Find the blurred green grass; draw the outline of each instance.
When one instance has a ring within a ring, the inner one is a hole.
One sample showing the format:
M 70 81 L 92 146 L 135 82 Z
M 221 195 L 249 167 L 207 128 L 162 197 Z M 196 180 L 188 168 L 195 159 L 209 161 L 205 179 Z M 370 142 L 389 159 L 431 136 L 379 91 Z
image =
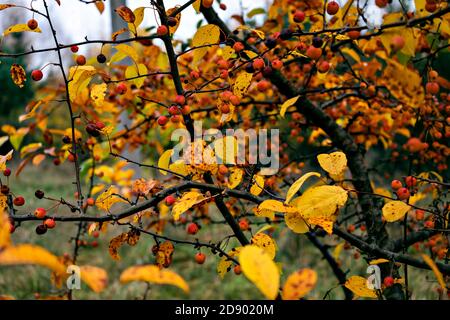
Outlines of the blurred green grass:
M 191 291 L 189 296 L 176 287 L 152 285 L 147 295 L 147 299 L 263 299 L 261 293 L 243 275 L 237 276 L 231 271 L 222 281 L 215 270 L 220 257 L 202 249 L 208 257 L 204 265 L 197 265 L 194 260 L 196 250 L 190 246 L 176 245 L 171 269 L 181 275 L 190 285 Z M 115 261 L 109 256 L 108 249 L 109 240 L 120 233 L 122 227 L 110 226 L 107 233 L 100 235 L 98 248 L 82 247 L 77 261 L 78 265 L 94 265 L 105 269 L 108 273 L 109 281 L 107 288 L 100 294 L 94 293 L 83 283 L 81 290 L 74 290 L 74 299 L 142 299 L 147 286 L 145 283 L 132 283 L 123 285 L 119 283 L 120 273 L 128 267 L 138 264 L 153 263 L 154 258 L 150 251 L 154 243 L 152 238 L 143 234 L 137 245 L 133 247 L 125 245 L 120 249 L 121 261 Z M 331 289 L 328 299 L 343 299 L 343 294 L 328 264 L 323 260 L 319 251 L 304 236 L 294 234 L 286 228 L 280 228 L 275 235 L 278 247 L 276 260 L 283 266 L 282 283 L 290 273 L 304 267 L 313 268 L 318 274 L 318 282 L 316 288 L 306 297 L 310 299 L 321 299 Z M 27 166 L 18 178 L 12 176 L 9 182 L 15 195 L 22 195 L 27 199 L 23 211 L 31 211 L 38 206 L 49 207 L 51 202 L 35 199 L 34 192 L 38 189 L 44 190 L 48 196 L 72 200 L 74 190 L 72 168 L 65 164 L 57 168 L 49 163 L 44 163 L 39 167 Z M 43 297 L 57 293 L 50 280 L 50 271 L 40 266 L 0 266 L 0 295 L 10 295 L 18 299 L 35 299 L 35 293 L 39 293 Z M 73 246 L 70 240 L 76 233 L 76 223 L 58 223 L 57 227 L 42 236 L 35 235 L 36 222 L 27 222 L 17 229 L 12 238 L 14 243 L 33 243 L 44 247 L 56 255 L 72 252 Z M 414 299 L 437 299 L 436 282 L 431 272 L 409 268 L 409 279 Z M 350 270 L 349 275 L 365 275 L 367 265 L 362 258 L 353 259 L 354 249 L 341 252 L 340 261 L 344 271 Z M 226 225 L 210 225 L 200 231 L 197 235 L 202 242 L 216 241 L 231 233 Z M 179 239 L 194 239 L 186 234 L 183 227 L 176 228 L 169 226 L 165 231 L 165 235 Z M 325 241 L 332 245 L 338 242 L 329 236 Z M 239 244 L 230 242 L 229 249 Z M 95 239 L 89 236 L 83 239 L 91 241 Z M 67 212 L 66 208 L 61 208 L 61 212 Z M 18 167 L 14 164 L 13 171 Z

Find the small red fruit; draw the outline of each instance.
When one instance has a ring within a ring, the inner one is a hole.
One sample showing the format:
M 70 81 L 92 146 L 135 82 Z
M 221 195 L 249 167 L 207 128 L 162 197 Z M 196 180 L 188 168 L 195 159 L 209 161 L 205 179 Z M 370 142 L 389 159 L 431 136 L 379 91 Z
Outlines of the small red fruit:
M 171 206 L 175 203 L 176 199 L 174 196 L 170 195 L 166 197 L 165 200 L 166 205 Z
M 305 19 L 305 13 L 303 11 L 297 10 L 294 14 L 293 18 L 294 22 L 299 23 L 303 22 Z
M 122 82 L 117 85 L 116 90 L 117 94 L 122 95 L 126 93 L 128 89 L 126 84 Z
M 158 36 L 163 36 L 167 35 L 169 30 L 168 30 L 167 26 L 163 25 L 162 25 L 157 28 L 157 32 Z
M 390 276 L 388 276 L 384 278 L 383 282 L 386 287 L 391 287 L 394 283 L 394 278 Z
M 44 221 L 44 225 L 49 229 L 53 229 L 56 225 L 56 223 L 54 219 L 47 219 Z
M 434 228 L 434 221 L 428 220 L 424 223 L 424 227 L 427 228 Z
M 321 48 L 317 48 L 313 46 L 311 46 L 307 49 L 306 53 L 306 57 L 307 56 L 313 60 L 317 60 L 321 57 L 322 53 L 322 49 Z
M 46 233 L 47 231 L 47 227 L 43 224 L 41 224 L 36 227 L 35 231 L 38 235 L 42 235 Z
M 231 95 L 229 98 L 229 100 L 234 106 L 238 106 L 240 103 L 240 99 L 239 97 L 235 95 Z
M 98 241 L 95 240 L 91 242 L 91 246 L 94 248 L 98 247 Z
M 10 168 L 6 168 L 3 172 L 3 175 L 7 177 L 9 177 L 11 174 L 11 169 Z
M 240 229 L 243 231 L 245 231 L 249 229 L 250 228 L 249 223 L 249 221 L 247 219 L 243 218 L 244 219 L 240 219 L 239 224 Z
M 169 114 L 173 115 L 177 115 L 180 114 L 180 111 L 178 107 L 179 106 L 173 105 L 170 108 L 169 106 L 168 112 L 169 110 Z
M 219 5 L 220 9 L 225 11 L 227 8 L 227 6 L 223 3 L 222 3 Z
M 398 189 L 396 193 L 397 193 L 397 195 L 400 200 L 405 200 L 409 198 L 410 197 L 410 193 L 408 189 L 403 187 L 403 188 Z
M 425 214 L 424 210 L 419 209 L 417 210 L 416 210 L 415 214 L 416 220 L 420 221 L 424 219 L 425 215 Z
M 234 48 L 235 52 L 239 52 L 243 50 L 245 47 L 243 43 L 241 42 L 235 42 L 233 46 L 233 50 Z
M 426 85 L 426 92 L 430 94 L 435 95 L 438 93 L 439 93 L 440 87 L 439 89 L 439 84 L 436 82 L 428 82 Z
M 340 4 L 335 1 L 332 1 L 327 4 L 326 10 L 329 15 L 334 15 L 338 12 L 340 7 L 339 5 Z
M 193 235 L 195 235 L 198 231 L 199 229 L 197 224 L 195 223 L 190 223 L 187 227 L 187 233 Z
M 73 163 L 74 162 L 76 161 L 76 156 L 74 154 L 70 153 L 67 158 L 68 161 Z
M 347 231 L 350 233 L 354 232 L 356 228 L 355 225 L 352 224 L 348 226 Z
M 20 196 L 16 197 L 13 201 L 14 205 L 17 206 L 23 206 L 25 204 L 25 200 L 24 197 Z
M 33 30 L 37 29 L 38 25 L 38 22 L 34 19 L 30 19 L 27 23 L 28 28 L 32 30 Z
M 196 253 L 195 257 L 195 261 L 199 264 L 203 264 L 204 263 L 206 259 L 206 255 L 200 252 Z
M 356 30 L 351 30 L 353 31 L 349 31 L 347 34 L 350 39 L 354 40 L 358 39 L 360 35 L 360 31 Z
M 96 231 L 93 231 L 92 235 L 94 238 L 98 238 L 100 235 L 99 231 L 98 230 L 94 230 Z
M 330 65 L 328 61 L 322 61 L 322 62 L 318 64 L 317 68 L 320 73 L 325 73 L 329 71 L 330 67 Z
M 163 126 L 167 124 L 168 120 L 169 119 L 165 116 L 160 116 L 157 121 L 160 126 Z
M 201 3 L 203 7 L 208 8 L 212 7 L 214 0 L 203 0 Z
M 46 210 L 43 208 L 37 208 L 34 213 L 35 217 L 39 218 L 40 219 L 44 218 L 46 214 Z
M 220 166 L 219 164 L 219 168 L 218 170 L 219 174 L 224 175 L 226 175 L 227 174 L 229 170 L 228 169 L 225 165 L 221 164 Z
M 73 53 L 77 53 L 79 49 L 80 48 L 76 45 L 74 45 L 70 47 L 70 49 Z
M 378 8 L 383 8 L 387 6 L 388 0 L 376 0 L 375 2 L 376 6 L 380 7 Z
M 81 66 L 86 64 L 86 59 L 84 55 L 78 55 L 76 59 L 77 66 L 78 65 L 80 65 Z
M 415 177 L 411 176 L 407 176 L 405 179 L 405 182 L 408 187 L 412 187 L 416 185 L 417 183 L 417 179 Z
M 400 183 L 402 182 L 398 180 L 394 180 L 391 182 L 391 186 L 393 190 L 397 190 L 403 187 L 402 183 Z
M 271 64 L 273 69 L 278 70 L 282 68 L 283 64 L 284 63 L 280 60 L 276 59 L 277 60 L 273 60 Z
M 264 60 L 262 58 L 258 58 L 254 60 L 252 65 L 255 70 L 259 70 L 264 68 L 265 64 Z
M 181 105 L 185 104 L 186 102 L 186 98 L 182 95 L 180 94 L 176 96 L 175 99 L 175 103 Z
M 224 104 L 220 107 L 220 111 L 224 114 L 228 114 L 231 110 L 229 105 L 228 104 Z
M 87 198 L 86 203 L 88 206 L 94 206 L 95 204 L 95 199 L 91 197 L 89 198 Z
M 236 265 L 233 269 L 233 270 L 236 275 L 240 275 L 242 272 L 241 267 L 240 265 Z
M 37 69 L 38 70 L 33 70 L 31 74 L 31 78 L 35 81 L 39 81 L 43 78 L 43 74 L 41 70 Z

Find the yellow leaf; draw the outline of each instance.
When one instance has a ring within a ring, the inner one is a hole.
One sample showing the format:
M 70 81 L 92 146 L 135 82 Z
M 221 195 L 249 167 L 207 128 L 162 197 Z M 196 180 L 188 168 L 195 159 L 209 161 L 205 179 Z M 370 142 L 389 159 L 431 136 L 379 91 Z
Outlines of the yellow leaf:
M 267 209 L 261 209 L 257 207 L 256 207 L 252 209 L 255 215 L 255 216 L 264 217 L 268 218 L 272 220 L 275 218 L 275 212 L 271 210 Z
M 74 67 L 71 67 L 69 71 L 69 77 L 70 81 L 68 87 L 70 98 L 72 102 L 77 98 L 78 94 L 84 90 L 88 85 L 94 74 L 96 74 L 96 69 L 91 66 L 78 66 Z
M 243 169 L 241 169 L 237 167 L 234 167 L 230 169 L 230 174 L 228 182 L 228 186 L 230 189 L 234 189 L 235 188 L 241 183 L 243 176 L 244 172 Z
M 125 72 L 125 77 L 128 79 L 132 79 L 131 82 L 136 85 L 137 88 L 141 88 L 145 81 L 146 77 L 142 75 L 147 75 L 147 67 L 143 64 L 138 64 L 136 69 L 136 65 L 134 65 L 128 66 Z
M 139 57 L 139 56 L 136 50 L 131 46 L 124 44 L 120 44 L 114 47 L 116 49 L 118 53 L 122 53 L 124 55 L 129 57 L 137 64 Z M 115 60 L 113 59 L 114 55 L 109 62 L 116 62 L 121 60 Z
M 178 28 L 180 24 L 181 16 L 181 12 L 174 17 L 176 21 L 176 24 L 173 26 L 169 26 L 169 34 L 172 35 L 175 33 Z M 172 14 L 174 11 L 178 9 L 178 7 L 176 7 L 168 9 L 166 13 L 168 16 Z
M 345 283 L 345 287 L 352 291 L 354 294 L 360 297 L 373 298 L 377 298 L 377 294 L 376 294 L 375 290 L 369 289 L 367 284 L 367 280 L 365 278 L 358 276 L 353 276 L 349 278 L 348 278 L 346 282 Z
M 305 174 L 293 183 L 290 187 L 287 193 L 285 203 L 288 204 L 302 186 L 307 179 L 313 176 L 320 177 L 320 174 L 316 172 L 310 172 Z
M 217 271 L 220 277 L 223 279 L 226 273 L 230 271 L 232 266 L 235 263 L 226 256 L 222 256 L 217 266 Z M 238 247 L 233 249 L 227 253 L 228 256 L 234 258 L 238 257 L 239 254 L 243 247 Z
M 12 33 L 29 32 L 32 32 L 41 33 L 42 31 L 39 27 L 33 30 L 29 28 L 27 24 L 18 24 L 9 27 L 3 32 L 3 36 L 5 36 Z
M 39 246 L 28 244 L 22 244 L 20 245 L 7 247 L 7 248 L 0 252 L 0 265 L 22 265 L 27 264 L 38 265 L 46 267 L 58 274 L 64 274 L 66 271 L 66 267 L 60 262 L 58 258 L 45 249 Z
M 339 261 L 339 257 L 344 247 L 345 243 L 346 242 L 342 242 L 337 245 L 336 246 L 333 251 L 333 258 L 337 261 Z
M 137 35 L 137 29 L 140 25 L 142 22 L 144 17 L 144 13 L 145 7 L 137 7 L 133 12 L 133 13 L 135 17 L 135 21 L 132 23 L 128 23 L 128 27 L 130 31 L 136 35 Z
M 36 103 L 35 104 L 30 111 L 26 114 L 19 116 L 19 122 L 22 122 L 33 117 L 34 116 L 37 109 L 42 105 L 43 101 L 41 100 Z
M 221 49 L 223 59 L 228 60 L 234 56 L 235 55 L 235 51 L 232 47 L 228 46 L 225 46 L 225 47 Z
M 247 91 L 249 86 L 250 86 L 253 75 L 254 74 L 243 71 L 238 74 L 238 75 L 233 85 L 233 93 L 240 98 L 244 97 L 243 96 Z
M 361 62 L 360 56 L 358 55 L 356 51 L 347 47 L 343 47 L 341 51 L 345 54 L 349 55 L 352 59 L 359 63 L 360 62 Z
M 111 240 L 109 244 L 109 253 L 112 258 L 117 261 L 121 259 L 119 253 L 118 254 L 118 249 L 126 242 L 128 238 L 128 234 L 127 233 L 123 233 L 117 236 L 112 239 Z
M 96 84 L 92 86 L 90 96 L 92 100 L 93 98 L 94 103 L 96 106 L 100 106 L 103 105 L 105 94 L 107 87 L 108 86 L 104 83 L 100 84 Z
M 429 265 L 435 276 L 438 281 L 438 282 L 442 289 L 446 289 L 446 286 L 443 275 L 442 274 L 439 270 L 434 261 L 428 256 L 424 254 L 421 255 L 425 262 Z
M 39 166 L 42 161 L 44 161 L 46 157 L 45 154 L 38 154 L 34 156 L 32 160 L 32 164 L 35 166 Z
M 191 192 L 184 193 L 182 197 L 177 200 L 173 207 L 172 212 L 174 219 L 174 220 L 178 220 L 181 214 L 185 212 L 195 205 L 200 203 L 204 201 L 206 199 L 204 195 L 199 192 L 195 191 L 191 191 Z
M 192 47 L 195 48 L 193 55 L 193 65 L 196 66 L 204 56 L 207 52 L 210 45 L 218 44 L 220 37 L 220 30 L 218 26 L 212 24 L 208 24 L 199 28 L 196 32 L 192 39 Z
M 114 196 L 115 190 L 116 191 L 114 187 L 111 186 L 105 191 L 97 198 L 95 203 L 98 208 L 109 212 L 111 208 L 115 203 L 122 202 L 126 202 L 125 200 L 115 195 Z
M 343 173 L 347 166 L 347 160 L 346 155 L 342 152 L 334 152 L 330 154 L 321 154 L 317 156 L 318 161 L 323 170 L 327 172 L 331 175 L 339 175 Z
M 99 1 L 95 2 L 96 7 L 100 14 L 102 14 L 104 12 L 105 6 L 103 2 L 97 2 Z
M 124 21 L 128 23 L 134 23 L 136 18 L 132 10 L 127 7 L 123 5 L 122 5 L 115 9 L 114 10 Z
M 251 240 L 251 244 L 255 245 L 262 249 L 273 259 L 275 258 L 277 248 L 274 239 L 273 239 L 268 235 L 264 233 L 260 232 L 254 235 Z
M 372 260 L 368 263 L 371 265 L 375 265 L 383 263 L 388 263 L 389 261 L 389 260 L 381 258 L 379 259 Z
M 287 100 L 281 105 L 280 112 L 281 117 L 284 118 L 285 116 L 285 114 L 288 108 L 296 103 L 300 96 L 296 96 L 296 97 L 291 98 Z
M 264 185 L 264 177 L 259 175 L 255 175 L 257 176 L 254 176 L 254 182 L 250 189 L 250 193 L 253 195 L 258 196 L 263 191 Z
M 382 211 L 383 217 L 389 222 L 394 222 L 403 218 L 408 211 L 409 211 L 411 207 L 407 204 L 401 201 L 390 201 L 383 206 Z
M 264 295 L 267 299 L 274 299 L 278 296 L 280 278 L 279 269 L 268 254 L 262 249 L 254 245 L 246 245 L 239 254 L 239 261 L 244 274 Z
M 42 147 L 42 143 L 31 143 L 21 148 L 20 155 L 22 158 L 27 155 L 36 151 Z
M 108 279 L 107 273 L 104 269 L 93 266 L 86 265 L 80 267 L 80 272 L 81 280 L 85 282 L 94 292 L 98 293 L 102 291 L 106 287 Z
M 145 265 L 143 266 L 135 266 L 128 268 L 121 274 L 120 279 L 120 283 L 126 283 L 134 281 L 143 281 L 151 283 L 160 284 L 172 285 L 177 287 L 181 289 L 188 294 L 190 288 L 183 278 L 176 273 L 167 269 L 161 269 L 154 265 Z
M 15 7 L 15 5 L 11 4 L 0 4 L 0 11 L 8 8 Z
M 302 216 L 298 211 L 293 211 L 295 212 L 287 212 L 284 217 L 286 225 L 294 232 L 297 233 L 302 234 L 306 233 L 310 231 L 310 229 L 304 218 Z
M 174 250 L 174 247 L 171 241 L 165 241 L 157 247 L 157 250 L 155 254 L 156 262 L 159 267 L 159 268 L 168 267 L 171 263 Z
M 320 216 L 316 217 L 311 217 L 307 218 L 308 223 L 315 225 L 317 225 L 321 227 L 330 235 L 332 234 L 333 230 L 334 221 L 336 220 L 336 217 L 334 216 L 329 217 L 325 216 Z
M 180 159 L 169 165 L 169 170 L 173 171 L 174 172 L 183 176 L 187 176 L 189 174 L 188 169 L 188 168 L 182 159 Z
M 26 73 L 24 69 L 21 65 L 17 64 L 12 64 L 10 71 L 11 77 L 14 83 L 20 88 L 24 87 L 24 84 L 26 80 Z
M 10 245 L 11 245 L 10 232 L 10 228 L 11 224 L 8 215 L 6 211 L 7 205 L 7 197 L 4 195 L 0 195 L 0 252 L 6 247 Z
M 321 185 L 323 186 L 314 187 L 310 188 L 303 193 L 296 202 L 298 210 L 305 219 L 308 219 L 312 217 L 329 217 L 334 216 L 338 208 L 344 205 L 348 198 L 347 191 L 337 186 Z
M 202 0 L 196 0 L 192 5 L 196 12 L 197 13 L 201 12 L 200 11 L 200 7 L 201 7 Z
M 172 149 L 168 149 L 170 150 L 166 150 L 160 157 L 158 161 L 158 167 L 164 169 L 169 169 L 169 165 L 173 151 Z M 167 175 L 167 171 L 161 170 L 159 170 L 161 174 L 166 175 Z
M 302 269 L 289 275 L 283 287 L 283 300 L 297 300 L 304 297 L 307 294 L 315 287 L 317 280 L 317 274 L 314 270 L 310 269 Z
M 12 159 L 13 151 L 14 150 L 10 150 L 6 155 L 0 155 L 0 171 L 4 171 L 6 168 L 6 162 Z
M 261 203 L 259 204 L 258 209 L 263 210 L 265 209 L 268 210 L 285 213 L 290 212 L 297 212 L 297 208 L 293 206 L 287 205 L 277 200 L 273 200 L 269 199 L 271 200 L 265 200 Z

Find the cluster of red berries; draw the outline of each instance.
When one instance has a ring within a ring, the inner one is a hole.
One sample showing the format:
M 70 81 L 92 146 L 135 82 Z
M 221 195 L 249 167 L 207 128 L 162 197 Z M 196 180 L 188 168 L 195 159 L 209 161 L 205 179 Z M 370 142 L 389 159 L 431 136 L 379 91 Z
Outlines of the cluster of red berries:
M 94 137 L 96 137 L 100 136 L 101 132 L 101 130 L 105 128 L 105 124 L 101 121 L 94 121 L 96 122 L 91 122 L 86 125 L 85 129 L 88 134 Z
M 392 188 L 396 193 L 399 200 L 407 200 L 410 196 L 410 189 L 416 186 L 417 184 L 417 180 L 415 177 L 411 176 L 407 176 L 405 179 L 405 183 L 407 187 L 404 187 L 401 181 L 399 180 L 394 180 L 390 183 Z

